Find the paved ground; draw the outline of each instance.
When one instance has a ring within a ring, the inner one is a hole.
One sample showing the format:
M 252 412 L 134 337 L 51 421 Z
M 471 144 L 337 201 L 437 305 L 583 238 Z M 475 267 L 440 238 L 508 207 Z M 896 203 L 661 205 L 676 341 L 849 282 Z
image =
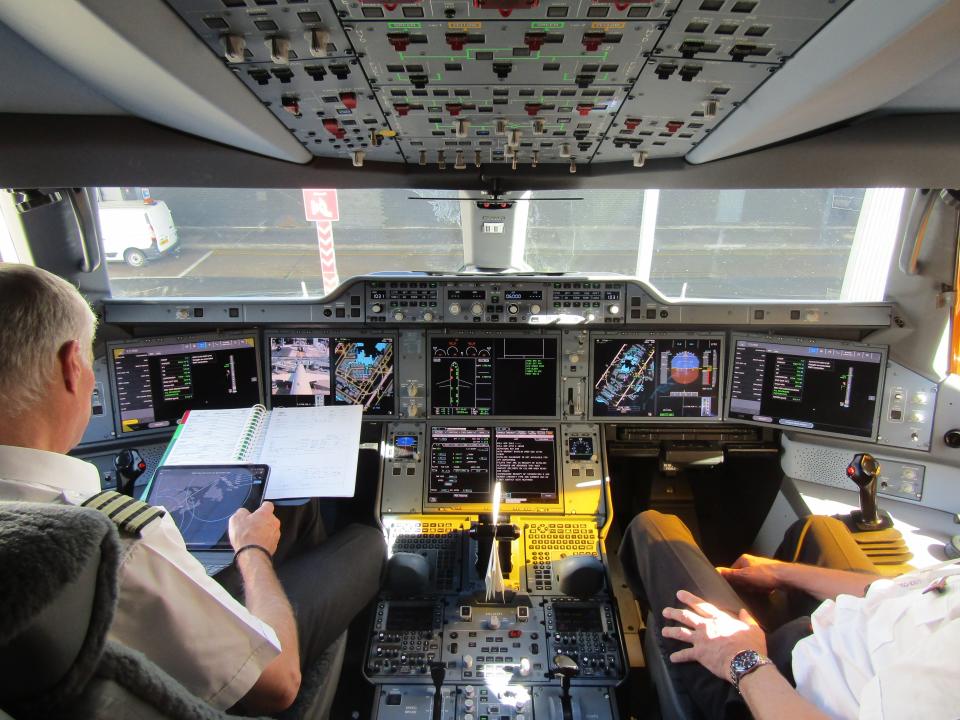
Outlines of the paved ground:
M 108 265 L 115 296 L 137 297 L 251 295 L 322 295 L 322 277 L 315 235 L 311 230 L 275 228 L 269 229 L 229 228 L 205 229 L 180 228 L 181 253 L 157 258 L 138 270 L 117 262 Z M 810 247 L 806 237 L 789 237 L 777 232 L 759 248 L 754 237 L 748 243 L 732 238 L 726 245 L 681 241 L 682 231 L 659 244 L 653 263 L 653 281 L 668 295 L 679 295 L 685 282 L 688 296 L 748 296 L 812 297 L 838 294 L 850 245 L 846 237 L 833 246 Z M 340 280 L 378 270 L 415 270 L 456 271 L 463 261 L 458 228 L 389 230 L 389 236 L 374 230 L 355 230 L 335 237 Z M 635 241 L 636 229 L 624 227 L 621 234 L 606 228 L 601 238 L 557 230 L 552 242 L 541 237 L 528 255 L 538 268 L 574 268 L 582 271 L 617 270 L 630 273 L 636 265 Z

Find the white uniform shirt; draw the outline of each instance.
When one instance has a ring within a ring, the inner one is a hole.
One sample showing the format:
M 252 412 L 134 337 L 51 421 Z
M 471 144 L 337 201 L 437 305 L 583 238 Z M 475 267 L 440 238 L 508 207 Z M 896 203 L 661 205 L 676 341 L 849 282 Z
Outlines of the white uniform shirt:
M 873 581 L 864 599 L 842 594 L 834 601 L 825 601 L 812 616 L 813 635 L 801 640 L 793 650 L 792 664 L 798 692 L 832 717 L 861 720 L 922 718 L 926 720 L 954 720 L 960 717 L 960 564 L 951 563 L 893 578 Z M 947 584 L 945 592 L 922 592 L 931 582 L 943 576 Z
M 206 573 L 202 565 L 187 551 L 181 535 L 169 515 L 147 525 L 123 563 L 120 574 L 117 610 L 108 637 L 128 647 L 139 650 L 196 695 L 218 709 L 230 708 L 250 690 L 268 663 L 279 654 L 280 644 L 273 629 L 251 614 Z M 61 454 L 0 445 L 0 500 L 56 503 L 77 505 L 100 491 L 99 473 L 92 464 Z

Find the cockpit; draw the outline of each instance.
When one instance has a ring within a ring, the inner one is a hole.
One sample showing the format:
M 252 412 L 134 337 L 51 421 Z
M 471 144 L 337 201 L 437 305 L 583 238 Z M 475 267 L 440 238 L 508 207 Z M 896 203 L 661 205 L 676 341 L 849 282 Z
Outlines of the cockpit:
M 98 0 L 68 0 L 49 4 L 0 3 L 0 262 L 45 268 L 78 288 L 97 314 L 89 423 L 70 455 L 95 466 L 101 489 L 166 509 L 211 577 L 236 560 L 227 541 L 228 507 L 255 510 L 265 498 L 292 507 L 308 495 L 332 533 L 356 523 L 377 530 L 386 551 L 376 596 L 356 613 L 325 664 L 320 702 L 289 717 L 462 720 L 596 720 L 706 717 L 661 655 L 663 621 L 637 592 L 622 556 L 637 516 L 650 511 L 678 517 L 712 566 L 730 567 L 745 553 L 774 556 L 786 529 L 810 515 L 837 518 L 878 577 L 891 578 L 959 558 L 960 330 L 956 112 L 958 3 L 752 0 L 396 0 L 142 0 L 122 6 Z

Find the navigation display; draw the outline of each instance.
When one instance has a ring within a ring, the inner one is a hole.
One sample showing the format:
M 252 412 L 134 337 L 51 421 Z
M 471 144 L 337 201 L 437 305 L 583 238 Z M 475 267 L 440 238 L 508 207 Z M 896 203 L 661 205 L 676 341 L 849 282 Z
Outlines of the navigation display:
M 722 361 L 722 337 L 651 337 L 645 338 L 594 338 L 593 417 L 680 419 L 718 419 L 721 410 L 719 372 Z
M 437 416 L 555 416 L 557 412 L 557 339 L 540 337 L 484 338 L 445 337 L 431 339 L 430 381 L 431 385 L 431 414 Z
M 270 347 L 271 400 L 273 407 L 358 404 L 362 406 L 365 413 L 372 415 L 393 415 L 395 405 L 393 338 L 308 337 L 300 336 L 270 336 L 268 340 Z
M 874 438 L 876 434 L 881 376 L 885 365 L 886 348 L 802 339 L 735 337 L 731 373 L 729 418 L 762 424 L 849 437 Z
M 117 398 L 120 434 L 169 429 L 190 409 L 222 409 L 248 407 L 261 402 L 256 338 L 252 336 L 228 337 L 193 336 L 188 338 L 156 338 L 110 344 L 108 351 Z
M 499 427 L 493 428 L 435 427 L 431 429 L 428 493 L 428 503 L 453 503 L 488 504 L 492 502 L 492 490 L 495 479 L 502 482 L 502 499 L 504 504 L 519 503 L 555 504 L 559 502 L 556 462 L 556 430 L 552 428 L 531 428 Z

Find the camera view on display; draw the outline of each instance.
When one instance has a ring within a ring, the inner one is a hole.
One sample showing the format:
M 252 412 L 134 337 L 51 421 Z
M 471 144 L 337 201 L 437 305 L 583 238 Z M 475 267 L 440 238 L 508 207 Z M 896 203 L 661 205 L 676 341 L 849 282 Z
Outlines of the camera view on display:
M 271 369 L 271 395 L 273 407 L 352 404 L 362 405 L 365 413 L 387 415 L 394 412 L 393 340 L 388 338 L 270 337 Z
M 251 406 L 261 401 L 257 368 L 258 362 L 255 337 L 223 339 L 196 338 L 189 341 L 161 344 L 154 340 L 112 345 L 110 351 L 119 410 L 120 432 L 125 433 L 170 428 L 190 409 L 225 409 Z
M 501 480 L 504 503 L 554 503 L 558 501 L 558 491 L 555 459 L 556 433 L 553 428 L 513 428 L 509 427 L 479 428 L 435 427 L 431 429 L 428 503 L 491 503 L 493 481 Z
M 430 374 L 432 414 L 474 416 L 509 415 L 554 416 L 557 412 L 557 339 L 529 337 L 525 338 L 432 338 Z
M 718 338 L 659 338 L 637 339 L 605 338 L 594 340 L 594 385 L 593 416 L 677 418 L 718 418 L 721 404 L 719 400 L 720 382 L 718 375 L 722 356 L 722 341 Z
M 730 418 L 851 436 L 870 438 L 876 435 L 875 419 L 884 354 L 880 349 L 863 346 L 831 347 L 762 339 L 737 338 L 732 367 Z

